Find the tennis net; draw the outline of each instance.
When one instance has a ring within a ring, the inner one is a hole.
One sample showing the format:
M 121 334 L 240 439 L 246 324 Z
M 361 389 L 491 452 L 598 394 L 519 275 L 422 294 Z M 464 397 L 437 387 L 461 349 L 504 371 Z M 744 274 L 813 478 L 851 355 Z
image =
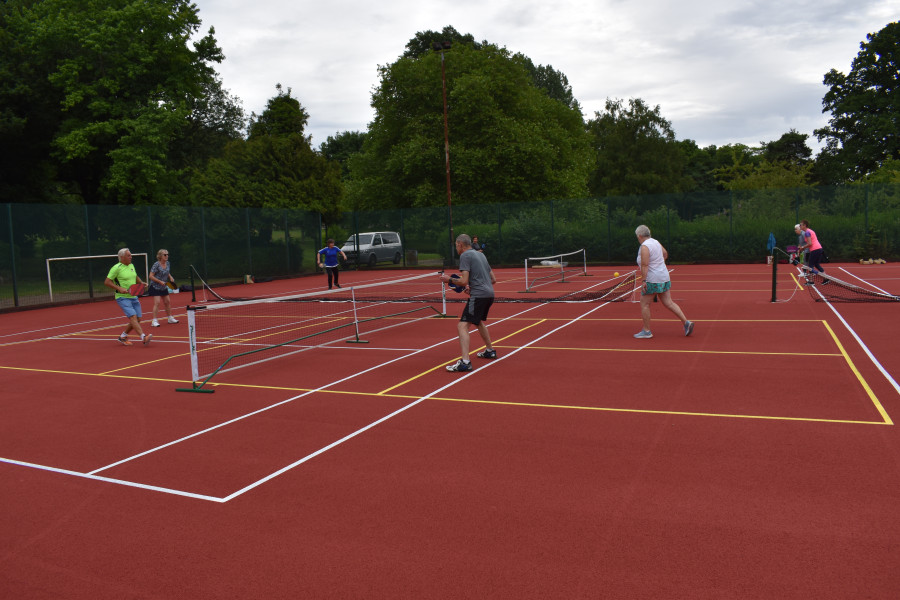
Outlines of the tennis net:
M 788 299 L 777 299 L 779 285 L 778 268 L 779 263 L 778 256 L 783 256 L 788 262 L 796 267 L 797 283 L 808 290 L 813 300 L 820 302 L 853 303 L 894 302 L 900 302 L 900 296 L 891 294 L 867 282 L 860 280 L 866 287 L 845 281 L 834 277 L 830 274 L 813 272 L 809 267 L 800 263 L 797 256 L 775 247 L 772 253 L 772 302 L 782 302 L 789 301 L 800 288 L 791 281 L 792 292 Z
M 181 391 L 213 391 L 202 387 L 215 375 L 251 366 L 342 341 L 364 343 L 359 335 L 392 328 L 443 314 L 435 305 L 440 302 L 443 309 L 444 288 L 433 272 L 395 280 L 275 298 L 266 298 L 187 307 L 190 347 L 192 387 Z
M 576 275 L 587 276 L 586 257 L 586 252 L 584 248 L 573 252 L 542 257 L 531 257 L 525 259 L 525 292 L 533 292 L 534 288 L 552 282 L 566 282 L 566 276 L 570 278 Z M 545 275 L 529 278 L 529 270 L 535 268 L 548 270 Z
M 804 265 L 798 265 L 800 283 L 805 285 L 814 301 L 822 301 L 846 303 L 900 302 L 900 296 L 893 295 L 884 291 L 864 287 L 838 279 L 826 273 L 820 273 L 814 272 Z

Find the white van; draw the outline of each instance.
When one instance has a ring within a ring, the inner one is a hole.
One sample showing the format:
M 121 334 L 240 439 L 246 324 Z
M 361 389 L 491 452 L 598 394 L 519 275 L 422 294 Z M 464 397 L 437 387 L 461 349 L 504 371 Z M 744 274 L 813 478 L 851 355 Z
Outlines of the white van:
M 399 234 L 395 232 L 369 232 L 358 234 L 358 241 L 356 235 L 351 235 L 340 249 L 347 255 L 348 262 L 353 263 L 366 264 L 373 268 L 379 262 L 392 262 L 397 265 L 402 259 L 402 246 Z

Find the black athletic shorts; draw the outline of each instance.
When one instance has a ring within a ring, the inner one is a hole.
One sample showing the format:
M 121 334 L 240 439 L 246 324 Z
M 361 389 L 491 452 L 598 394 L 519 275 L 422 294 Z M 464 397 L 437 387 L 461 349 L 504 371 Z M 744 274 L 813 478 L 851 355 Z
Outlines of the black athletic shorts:
M 494 300 L 494 297 L 470 297 L 466 303 L 460 319 L 462 321 L 477 325 L 488 318 L 489 310 Z

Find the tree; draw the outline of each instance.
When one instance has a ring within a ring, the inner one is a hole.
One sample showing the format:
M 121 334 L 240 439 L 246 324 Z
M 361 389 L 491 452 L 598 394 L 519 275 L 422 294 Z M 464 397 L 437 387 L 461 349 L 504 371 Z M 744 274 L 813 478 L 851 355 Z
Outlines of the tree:
M 865 181 L 869 183 L 900 184 L 900 159 L 888 159 L 883 163 L 879 169 L 866 176 Z
M 211 29 L 207 35 L 193 41 L 201 26 L 196 6 L 187 0 L 7 0 L 0 7 L 0 150 L 7 159 L 0 166 L 1 193 L 28 201 L 55 201 L 67 195 L 89 203 L 124 203 L 161 201 L 173 187 L 177 187 L 186 163 L 183 153 L 190 144 L 181 143 L 190 132 L 195 112 L 216 82 L 212 64 L 224 59 Z
M 848 76 L 832 68 L 825 76 L 823 83 L 830 88 L 823 99 L 823 111 L 831 114 L 828 125 L 814 132 L 819 140 L 827 140 L 820 157 L 824 164 L 821 170 L 837 182 L 858 179 L 878 169 L 883 162 L 889 159 L 900 159 L 900 71 L 900 22 L 893 22 L 877 33 L 866 35 L 867 41 L 860 44 L 860 52 L 853 61 Z
M 590 192 L 595 195 L 629 195 L 683 192 L 691 186 L 691 181 L 684 176 L 685 156 L 676 140 L 670 122 L 662 117 L 658 105 L 652 109 L 640 99 L 629 99 L 627 108 L 621 100 L 606 100 L 605 113 L 595 112 L 595 118 L 588 121 L 587 126 L 596 155 L 596 167 L 590 179 Z
M 292 97 L 290 87 L 286 92 L 277 84 L 277 95 L 269 100 L 266 108 L 261 115 L 254 115 L 249 128 L 250 134 L 246 140 L 241 139 L 229 143 L 220 157 L 212 158 L 204 168 L 196 172 L 192 181 L 191 198 L 193 205 L 216 206 L 280 208 L 302 209 L 332 215 L 339 211 L 342 197 L 339 165 L 311 149 L 309 137 L 303 133 L 309 115 L 297 99 Z
M 580 112 L 552 99 L 534 85 L 522 60 L 491 44 L 480 46 L 456 45 L 445 56 L 449 125 L 452 196 L 454 204 L 542 200 L 553 198 L 584 196 L 591 155 Z M 372 104 L 376 112 L 360 154 L 351 157 L 348 193 L 353 206 L 368 208 L 441 205 L 446 202 L 442 89 L 440 57 L 433 52 L 413 58 L 408 56 L 380 69 L 380 84 L 373 94 Z
M 335 161 L 341 165 L 342 179 L 347 180 L 350 174 L 349 167 L 349 161 L 350 157 L 361 152 L 366 135 L 364 132 L 354 131 L 346 131 L 338 133 L 334 136 L 330 136 L 321 144 L 320 151 L 325 158 L 329 160 Z
M 266 110 L 260 115 L 252 114 L 248 132 L 250 140 L 264 136 L 288 136 L 296 134 L 302 136 L 309 118 L 308 112 L 304 109 L 296 98 L 291 97 L 291 87 L 284 91 L 280 83 L 276 84 L 277 95 L 268 101 Z
M 413 38 L 406 44 L 406 49 L 400 58 L 417 59 L 433 53 L 433 44 L 436 42 L 450 42 L 452 47 L 467 45 L 477 50 L 481 48 L 481 44 L 475 41 L 474 37 L 470 34 L 461 34 L 453 26 L 445 26 L 441 32 L 437 32 L 432 30 L 417 32 Z
M 535 65 L 531 59 L 520 53 L 515 53 L 514 59 L 522 62 L 530 75 L 533 85 L 543 90 L 552 98 L 564 103 L 567 107 L 581 111 L 580 106 L 574 96 L 565 74 L 549 65 Z M 429 30 L 419 32 L 407 43 L 403 58 L 418 58 L 434 52 L 433 43 L 451 42 L 451 48 L 456 48 L 463 45 L 479 50 L 486 46 L 493 46 L 486 40 L 478 43 L 471 34 L 461 34 L 453 26 L 447 26 L 440 32 Z
M 783 134 L 777 141 L 761 142 L 760 152 L 763 158 L 772 163 L 786 163 L 801 166 L 809 164 L 812 156 L 812 151 L 805 141 L 810 137 L 806 134 L 801 134 L 792 128 L 788 133 Z

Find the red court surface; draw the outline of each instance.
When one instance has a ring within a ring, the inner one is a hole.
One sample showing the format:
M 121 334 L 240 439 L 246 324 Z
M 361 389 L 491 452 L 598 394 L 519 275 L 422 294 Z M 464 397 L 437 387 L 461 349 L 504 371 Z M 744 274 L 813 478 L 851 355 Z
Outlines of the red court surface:
M 125 321 L 114 301 L 0 314 L 0 482 L 0 597 L 9 598 L 894 598 L 900 597 L 900 436 L 895 422 L 900 414 L 900 303 L 856 304 L 814 302 L 786 264 L 779 269 L 778 302 L 771 302 L 771 269 L 765 265 L 677 266 L 672 267 L 673 297 L 697 325 L 691 337 L 661 304 L 652 305 L 654 339 L 637 340 L 641 314 L 638 303 L 495 303 L 488 325 L 499 357 L 491 362 L 474 357 L 481 339 L 472 335 L 473 372 L 455 375 L 443 369 L 459 357 L 456 320 L 461 305 L 449 304 L 450 318 L 430 318 L 368 333 L 364 345 L 339 342 L 218 375 L 207 384 L 213 394 L 175 392 L 191 385 L 185 293 L 172 297 L 180 324 L 149 328 L 150 298 L 142 299 L 151 345 L 124 347 L 114 342 Z M 892 294 L 900 294 L 900 265 L 828 265 L 829 273 L 844 280 L 866 281 Z M 231 295 L 270 294 L 322 288 L 324 276 L 228 288 Z M 591 268 L 590 277 L 546 285 L 561 294 L 611 277 L 613 268 Z M 514 297 L 524 287 L 522 270 L 497 270 L 499 296 Z M 349 271 L 340 278 L 345 287 L 385 278 L 385 271 Z

